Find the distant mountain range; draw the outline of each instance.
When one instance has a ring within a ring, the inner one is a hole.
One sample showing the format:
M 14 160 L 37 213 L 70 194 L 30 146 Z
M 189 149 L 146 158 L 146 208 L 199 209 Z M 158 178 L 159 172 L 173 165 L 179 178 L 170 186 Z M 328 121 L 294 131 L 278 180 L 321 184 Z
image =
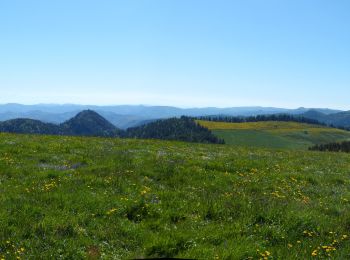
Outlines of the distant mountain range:
M 350 111 L 346 111 L 335 113 L 330 114 L 326 114 L 316 110 L 310 110 L 300 115 L 304 116 L 302 117 L 313 119 L 326 124 L 331 125 L 338 127 L 350 127 Z
M 289 109 L 269 107 L 242 107 L 220 108 L 213 107 L 201 108 L 186 108 L 188 109 L 166 106 L 147 106 L 139 105 L 101 106 L 65 104 L 67 105 L 44 104 L 32 105 L 10 104 L 0 105 L 0 121 L 2 121 L 19 118 L 25 118 L 37 120 L 48 123 L 60 124 L 68 120 L 84 110 L 93 110 L 101 115 L 118 128 L 125 129 L 142 125 L 160 119 L 183 116 L 190 116 L 194 117 L 201 116 L 219 115 L 238 116 L 253 116 L 260 115 L 281 114 L 302 115 L 305 117 L 317 120 L 338 126 L 350 127 L 350 112 L 343 111 L 324 108 L 317 108 L 311 109 L 307 108 Z

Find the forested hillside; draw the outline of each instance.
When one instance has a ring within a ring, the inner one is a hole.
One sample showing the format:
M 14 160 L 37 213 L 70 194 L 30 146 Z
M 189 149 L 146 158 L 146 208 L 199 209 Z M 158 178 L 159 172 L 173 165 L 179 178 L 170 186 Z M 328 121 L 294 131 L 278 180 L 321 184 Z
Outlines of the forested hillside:
M 13 120 L 3 121 L 5 122 L 0 122 L 0 132 L 18 133 L 35 134 L 43 134 L 56 135 L 61 133 L 60 127 L 57 125 L 48 123 L 44 123 L 40 121 L 36 120 L 28 119 L 11 119 Z
M 117 128 L 103 117 L 97 113 L 91 110 L 86 110 L 79 113 L 71 119 L 61 124 L 57 125 L 29 119 L 19 119 L 0 122 L 0 132 L 36 134 L 56 135 L 79 136 L 121 137 L 128 138 L 147 138 L 169 140 L 174 140 L 205 143 L 223 143 L 223 141 L 214 136 L 211 131 L 204 127 L 197 124 L 193 118 L 186 117 L 166 119 L 162 120 L 146 122 L 146 124 L 136 127 L 123 130 Z
M 133 138 L 153 139 L 176 140 L 191 142 L 210 143 L 224 143 L 224 141 L 218 138 L 211 133 L 211 131 L 195 122 L 192 118 L 187 117 L 183 117 L 179 118 L 175 118 L 160 120 L 143 125 L 138 127 L 130 128 L 125 132 L 125 136 Z
M 92 136 L 113 137 L 119 136 L 121 134 L 121 130 L 118 129 L 103 117 L 97 113 L 91 110 L 86 110 L 81 112 L 73 118 L 67 121 L 60 125 L 61 130 L 64 135 Z

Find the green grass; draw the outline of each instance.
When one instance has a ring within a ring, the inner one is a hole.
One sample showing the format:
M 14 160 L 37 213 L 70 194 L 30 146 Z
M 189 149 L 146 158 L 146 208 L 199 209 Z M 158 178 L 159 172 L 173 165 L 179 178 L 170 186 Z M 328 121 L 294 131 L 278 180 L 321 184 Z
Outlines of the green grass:
M 226 144 L 242 146 L 247 147 L 259 147 L 282 148 L 296 148 L 305 147 L 305 142 L 295 142 L 288 138 L 284 138 L 281 136 L 266 132 L 262 131 L 254 130 L 212 130 L 213 134 L 224 140 Z
M 224 145 L 209 145 L 164 141 L 42 136 L 0 134 L 0 259 L 59 259 L 116 259 L 154 257 L 176 257 L 208 259 L 259 259 L 265 257 L 269 259 L 310 259 L 313 252 L 320 258 L 348 259 L 350 255 L 350 155 L 303 151 L 294 151 L 236 147 Z
M 234 123 L 199 121 L 198 122 L 202 125 L 210 129 L 217 136 L 222 139 L 224 139 L 226 144 L 248 147 L 275 148 L 298 149 L 306 149 L 316 144 L 320 144 L 350 140 L 350 132 L 334 128 L 325 127 L 319 125 L 305 124 L 293 122 L 276 122 L 272 121 L 264 122 Z

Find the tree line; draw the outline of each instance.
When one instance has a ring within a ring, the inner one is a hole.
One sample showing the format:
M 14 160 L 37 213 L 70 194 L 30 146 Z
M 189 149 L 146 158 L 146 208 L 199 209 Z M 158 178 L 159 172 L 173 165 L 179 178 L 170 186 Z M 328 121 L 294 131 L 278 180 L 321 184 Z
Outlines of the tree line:
M 326 151 L 333 152 L 343 152 L 350 153 L 350 141 L 346 141 L 338 143 L 337 142 L 325 144 L 316 145 L 312 147 L 309 148 L 309 150 L 314 151 L 321 151 L 328 152 Z
M 239 123 L 252 122 L 273 121 L 293 122 L 302 123 L 315 124 L 324 126 L 328 126 L 326 124 L 314 119 L 306 118 L 302 116 L 298 116 L 287 114 L 275 114 L 271 115 L 264 115 L 250 116 L 246 117 L 240 116 L 235 117 L 235 116 L 216 115 L 212 116 L 201 116 L 196 118 L 196 119 L 201 120 L 219 122 Z
M 328 124 L 315 119 L 308 118 L 300 115 L 280 114 L 274 114 L 270 115 L 266 115 L 248 116 L 247 117 L 243 116 L 233 116 L 221 115 L 203 116 L 195 117 L 195 119 L 208 121 L 221 122 L 237 123 L 254 122 L 275 121 L 292 122 L 312 124 L 323 126 L 340 129 L 346 131 L 350 131 L 350 127 L 338 126 L 333 125 L 335 124 Z

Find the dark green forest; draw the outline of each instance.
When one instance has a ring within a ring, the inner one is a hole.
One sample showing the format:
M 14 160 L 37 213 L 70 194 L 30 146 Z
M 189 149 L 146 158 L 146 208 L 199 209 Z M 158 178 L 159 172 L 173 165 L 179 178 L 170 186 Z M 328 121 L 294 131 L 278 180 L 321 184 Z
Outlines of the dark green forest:
M 210 143 L 215 143 L 222 144 L 225 142 L 213 135 L 211 131 L 204 127 L 196 123 L 194 119 L 189 117 L 182 116 L 181 118 L 173 118 L 162 120 L 158 120 L 139 127 L 130 128 L 125 132 L 125 136 L 131 138 L 155 139 L 174 140 L 185 141 L 189 142 Z
M 63 135 L 91 136 L 112 137 L 120 136 L 122 131 L 117 128 L 107 120 L 103 117 L 97 113 L 91 110 L 85 110 L 78 114 L 74 117 L 60 125 L 61 130 Z

